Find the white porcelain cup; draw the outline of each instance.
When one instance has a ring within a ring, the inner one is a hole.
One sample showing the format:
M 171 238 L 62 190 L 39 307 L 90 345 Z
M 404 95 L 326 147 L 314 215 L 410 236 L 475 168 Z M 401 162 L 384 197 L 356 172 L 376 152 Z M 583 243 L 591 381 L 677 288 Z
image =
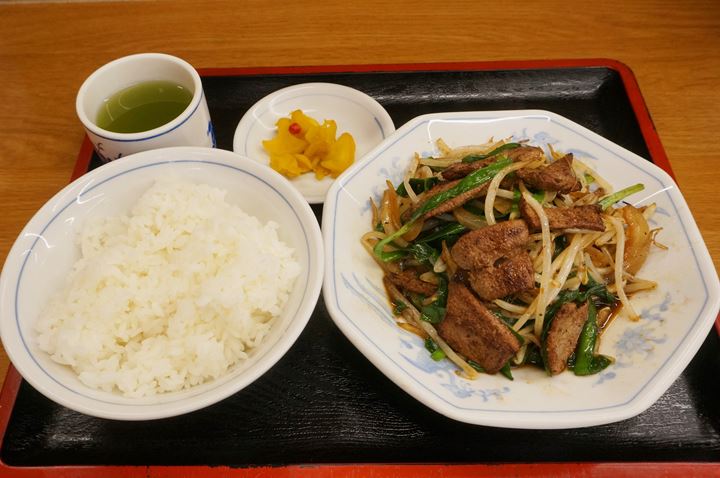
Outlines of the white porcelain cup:
M 136 152 L 172 146 L 191 146 L 216 147 L 215 135 L 200 77 L 196 70 L 187 62 L 177 57 L 158 53 L 142 53 L 119 58 L 101 67 L 88 77 L 79 90 L 76 101 L 77 114 L 83 125 L 98 155 L 105 161 L 111 161 Z M 116 92 L 138 83 L 156 80 L 171 81 L 180 85 L 189 90 L 193 95 L 189 106 L 178 116 L 166 124 L 150 130 L 136 133 L 115 133 L 101 128 L 94 122 L 103 103 Z

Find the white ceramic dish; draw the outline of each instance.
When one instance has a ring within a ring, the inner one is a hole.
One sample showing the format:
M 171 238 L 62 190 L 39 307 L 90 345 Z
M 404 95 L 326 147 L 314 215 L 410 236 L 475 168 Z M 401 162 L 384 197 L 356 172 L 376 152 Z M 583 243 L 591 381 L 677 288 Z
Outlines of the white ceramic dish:
M 453 419 L 474 424 L 514 428 L 542 429 L 584 427 L 617 421 L 637 415 L 654 403 L 677 378 L 701 345 L 715 319 L 720 303 L 719 278 L 689 210 L 673 179 L 655 165 L 559 115 L 544 111 L 502 111 L 435 114 L 418 117 L 406 124 L 342 175 L 329 191 L 324 208 L 323 229 L 326 250 L 325 303 L 336 324 L 366 357 L 401 388 L 429 407 Z M 360 236 L 370 228 L 369 196 L 374 197 L 377 203 L 387 178 L 397 185 L 415 151 L 427 156 L 436 151 L 435 141 L 442 137 L 451 147 L 484 142 L 490 137 L 528 139 L 535 145 L 550 144 L 559 151 L 575 153 L 619 189 L 638 182 L 645 183 L 645 191 L 630 198 L 634 204 L 658 203 L 652 226 L 663 228 L 658 240 L 670 247 L 669 251 L 653 250 L 640 275 L 660 282 L 657 290 L 633 297 L 633 303 L 643 317 L 638 323 L 618 318 L 602 338 L 600 352 L 615 357 L 617 362 L 596 376 L 578 377 L 568 371 L 551 379 L 536 368 L 515 369 L 513 382 L 498 374 L 469 381 L 458 377 L 450 361 L 433 362 L 419 338 L 395 325 L 381 280 L 382 272 L 360 245 Z
M 288 116 L 293 110 L 300 109 L 308 115 L 321 122 L 325 119 L 336 120 L 338 135 L 348 131 L 353 137 L 356 144 L 356 161 L 376 146 L 395 130 L 393 122 L 389 115 L 379 103 L 369 96 L 355 89 L 341 85 L 328 83 L 307 83 L 287 87 L 274 92 L 260 100 L 247 111 L 239 123 L 235 132 L 232 149 L 237 153 L 251 158 L 265 165 L 269 164 L 269 157 L 262 147 L 262 141 L 274 138 L 276 130 L 275 124 L 279 118 Z M 290 181 L 303 195 L 312 204 L 322 203 L 329 188 L 334 181 L 330 176 L 318 181 L 311 172 Z
M 29 383 L 47 397 L 67 407 L 89 415 L 122 420 L 144 420 L 178 415 L 210 405 L 237 392 L 258 378 L 278 361 L 296 340 L 314 310 L 322 283 L 323 266 L 322 241 L 317 221 L 306 201 L 286 180 L 272 170 L 228 151 L 206 148 L 168 148 L 139 153 L 105 165 L 77 179 L 48 201 L 27 224 L 9 253 L 0 278 L 0 328 L 3 344 L 13 364 Z M 89 217 L 125 214 L 137 199 L 159 177 L 175 176 L 228 190 L 226 199 L 265 222 L 271 219 L 278 223 L 280 238 L 294 248 L 302 271 L 281 316 L 276 319 L 269 334 L 247 360 L 221 378 L 184 391 L 138 399 L 92 389 L 81 383 L 71 369 L 54 362 L 35 346 L 33 323 L 52 293 L 59 288 L 72 265 L 79 257 L 79 249 L 75 242 L 78 232 Z

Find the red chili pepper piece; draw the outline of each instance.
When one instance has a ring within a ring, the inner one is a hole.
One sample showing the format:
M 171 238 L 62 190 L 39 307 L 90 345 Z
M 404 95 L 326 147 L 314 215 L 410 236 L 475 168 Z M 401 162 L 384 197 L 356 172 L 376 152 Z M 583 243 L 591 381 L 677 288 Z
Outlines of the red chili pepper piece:
M 298 123 L 295 122 L 291 123 L 288 129 L 288 130 L 291 134 L 296 135 L 300 134 L 302 130 L 301 126 Z

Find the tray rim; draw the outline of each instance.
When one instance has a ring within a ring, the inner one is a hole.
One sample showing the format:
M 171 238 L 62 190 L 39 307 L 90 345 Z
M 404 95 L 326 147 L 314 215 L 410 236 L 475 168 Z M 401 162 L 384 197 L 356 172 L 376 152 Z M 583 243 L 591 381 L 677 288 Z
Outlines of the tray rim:
M 617 477 L 642 475 L 647 476 L 685 477 L 695 473 L 720 474 L 720 462 L 581 462 L 526 464 L 326 464 L 248 467 L 240 468 L 200 465 L 186 466 L 154 465 L 150 466 L 102 465 L 39 466 L 21 467 L 8 465 L 0 459 L 0 475 L 15 477 L 87 477 L 101 475 L 105 477 L 158 477 L 188 475 L 204 477 L 228 476 L 239 478 L 277 478 L 294 477 L 347 478 L 365 476 L 377 478 L 386 476 L 407 477 L 422 475 L 443 478 L 451 478 L 471 475 L 484 477 L 507 475 L 567 477 L 581 475 Z M 360 73 L 525 70 L 577 68 L 608 68 L 619 74 L 653 162 L 676 179 L 633 72 L 627 65 L 617 60 L 606 58 L 589 58 L 584 59 L 565 59 L 387 64 L 283 66 L 255 67 L 222 67 L 198 68 L 201 77 L 346 73 Z M 12 411 L 22 380 L 20 373 L 10 364 L 0 394 L 0 449 L 3 442 Z M 85 135 L 70 179 L 73 180 L 86 172 L 92 157 L 92 144 Z M 716 330 L 720 334 L 720 315 L 716 321 Z

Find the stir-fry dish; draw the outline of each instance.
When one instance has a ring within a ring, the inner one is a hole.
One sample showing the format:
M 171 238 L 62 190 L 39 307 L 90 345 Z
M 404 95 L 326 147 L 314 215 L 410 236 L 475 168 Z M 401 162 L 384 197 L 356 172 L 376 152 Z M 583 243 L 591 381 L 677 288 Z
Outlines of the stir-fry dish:
M 449 359 L 458 366 L 460 375 L 473 379 L 481 372 L 492 374 L 500 372 L 512 380 L 512 368 L 526 364 L 541 367 L 551 376 L 570 368 L 577 376 L 595 374 L 612 364 L 613 358 L 597 353 L 600 335 L 617 315 L 633 321 L 640 319 L 627 296 L 656 287 L 656 283 L 637 276 L 653 245 L 664 248 L 654 240 L 659 229 L 651 230 L 647 221 L 655 211 L 655 204 L 638 208 L 621 201 L 644 188 L 640 183 L 615 192 L 603 178 L 571 154 L 564 154 L 523 143 L 501 141 L 452 149 L 439 140 L 439 157 L 421 158 L 417 153 L 399 186 L 388 182 L 379 204 L 372 201 L 372 230 L 363 235 L 362 244 L 384 271 L 384 282 L 399 326 L 424 338 L 426 348 L 434 360 Z

